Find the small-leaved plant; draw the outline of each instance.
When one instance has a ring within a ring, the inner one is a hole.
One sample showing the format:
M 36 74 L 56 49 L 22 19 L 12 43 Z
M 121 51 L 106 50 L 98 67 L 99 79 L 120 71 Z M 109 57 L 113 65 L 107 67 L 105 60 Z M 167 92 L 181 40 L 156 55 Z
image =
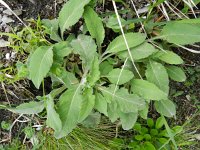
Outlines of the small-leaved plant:
M 132 129 L 138 117 L 147 118 L 149 104 L 153 103 L 156 110 L 165 117 L 172 117 L 176 115 L 176 107 L 173 102 L 169 99 L 169 79 L 181 82 L 186 80 L 185 74 L 181 67 L 184 62 L 178 55 L 171 50 L 171 47 L 181 46 L 195 43 L 200 41 L 200 31 L 198 26 L 200 22 L 198 19 L 166 22 L 157 26 L 155 23 L 157 36 L 150 33 L 146 34 L 138 32 L 133 32 L 133 27 L 128 26 L 134 22 L 129 22 L 121 18 L 123 22 L 124 34 L 120 34 L 120 28 L 116 28 L 115 22 L 120 23 L 120 20 L 114 15 L 108 16 L 109 21 L 102 17 L 94 10 L 95 6 L 92 0 L 69 0 L 64 5 L 61 10 L 57 19 L 42 21 L 44 27 L 46 28 L 44 32 L 49 36 L 51 42 L 44 42 L 39 44 L 31 53 L 25 65 L 27 68 L 28 74 L 27 78 L 31 80 L 37 89 L 44 86 L 46 77 L 50 77 L 52 84 L 52 91 L 46 95 L 44 91 L 44 96 L 37 101 L 32 101 L 28 103 L 23 103 L 15 108 L 6 107 L 12 112 L 26 114 L 37 114 L 46 109 L 46 124 L 54 130 L 54 137 L 61 138 L 67 135 L 79 124 L 85 124 L 95 120 L 99 123 L 100 115 L 95 115 L 98 112 L 106 116 L 113 122 L 119 120 L 124 130 Z M 111 41 L 105 41 L 106 34 L 105 29 L 114 30 L 118 36 Z M 77 29 L 77 36 L 69 31 L 75 26 L 81 26 L 81 30 Z
M 164 122 L 165 122 L 162 117 L 159 117 L 155 122 L 154 120 L 150 118 L 149 117 L 145 123 L 140 123 L 136 122 L 133 128 L 134 133 L 130 140 L 125 139 L 121 138 L 116 138 L 111 142 L 110 142 L 112 147 L 119 150 L 124 149 L 144 150 L 158 150 L 156 149 L 165 150 L 170 150 L 174 148 L 170 141 L 170 138 L 168 133 L 164 126 Z M 182 126 L 174 126 L 171 130 L 173 135 L 175 136 L 180 133 L 182 132 L 183 128 Z

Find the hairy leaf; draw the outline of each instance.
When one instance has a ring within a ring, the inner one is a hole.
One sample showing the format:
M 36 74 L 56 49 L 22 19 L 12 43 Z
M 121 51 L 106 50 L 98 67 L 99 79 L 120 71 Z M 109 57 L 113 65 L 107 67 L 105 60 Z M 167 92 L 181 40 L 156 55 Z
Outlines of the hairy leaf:
M 106 53 L 115 53 L 120 52 L 126 50 L 127 50 L 126 43 L 125 45 L 124 39 L 122 35 L 121 35 L 117 37 L 108 45 L 108 46 L 106 50 Z M 144 42 L 146 38 L 146 36 L 144 34 L 140 33 L 128 33 L 126 34 L 125 35 L 126 39 L 128 43 L 128 45 L 130 48 L 133 47 L 137 46 Z
M 200 33 L 199 26 L 192 24 L 187 24 L 175 22 L 170 22 L 172 23 L 168 23 L 163 29 L 161 33 L 160 39 L 161 38 L 168 41 L 168 42 L 181 45 L 193 44 L 200 41 Z
M 52 99 L 51 95 L 49 95 L 47 100 L 46 102 L 47 118 L 46 122 L 48 126 L 54 129 L 56 131 L 54 132 L 59 132 L 62 128 L 62 123 L 60 119 L 60 117 L 56 111 L 54 107 L 53 97 Z
M 137 120 L 138 114 L 139 113 L 132 113 L 134 112 L 130 113 L 126 113 L 120 112 L 119 113 L 120 120 L 122 124 L 122 128 L 125 130 L 129 130 L 132 129 Z
M 169 76 L 172 80 L 180 82 L 184 82 L 186 80 L 186 76 L 184 72 L 180 67 L 174 66 L 167 66 L 166 68 Z
M 162 100 L 160 101 L 156 101 L 155 103 L 155 107 L 157 111 L 158 112 L 163 115 L 167 117 L 172 117 L 176 115 L 176 109 L 174 103 L 170 100 Z
M 54 47 L 47 46 L 43 46 L 38 48 L 37 48 L 35 52 L 33 54 L 30 59 L 30 63 L 28 67 L 30 74 L 30 78 L 34 84 L 37 89 L 39 89 L 40 85 L 42 81 L 49 71 L 52 65 L 53 61 L 53 53 L 52 48 Z
M 95 84 L 100 78 L 99 63 L 99 61 L 97 57 L 95 57 L 93 61 L 92 65 L 90 69 L 89 76 L 88 74 L 87 80 L 89 83 L 89 84 L 91 87 L 95 85 Z
M 120 85 L 125 83 L 131 80 L 134 76 L 132 72 L 128 70 L 123 69 L 123 70 L 118 68 L 116 69 L 111 70 L 107 76 L 106 76 L 111 82 L 112 83 Z M 119 77 L 119 82 L 118 80 Z
M 118 117 L 119 119 L 118 110 L 117 103 L 114 101 L 112 101 L 112 102 L 108 104 L 108 116 L 111 121 L 111 122 L 115 122 L 117 119 Z
M 63 36 L 64 31 L 76 23 L 81 17 L 84 11 L 84 6 L 90 2 L 90 0 L 70 0 L 66 2 L 62 8 L 59 14 L 59 18 L 58 18 L 62 36 Z
M 94 107 L 95 103 L 95 96 L 93 94 L 93 90 L 92 88 L 88 88 L 87 90 L 86 88 L 83 94 L 83 99 L 81 107 L 81 110 L 79 116 L 79 123 L 80 123 L 89 116 L 89 115 L 92 111 Z
M 134 60 L 138 60 L 146 58 L 152 54 L 158 51 L 156 50 L 158 49 L 153 48 L 155 47 L 150 44 L 146 42 L 142 44 L 135 47 L 131 48 L 131 54 Z M 125 58 L 129 57 L 129 55 L 127 51 L 124 51 L 118 54 L 120 58 Z
M 76 126 L 78 122 L 80 110 L 81 110 L 82 99 L 83 99 L 81 94 L 80 92 L 80 88 L 79 86 L 75 88 L 72 88 L 72 87 L 62 94 L 59 100 L 58 111 L 59 116 L 60 114 L 60 118 L 62 122 L 62 130 L 58 133 L 56 135 L 55 134 L 56 138 L 61 138 L 69 134 Z
M 107 102 L 116 101 L 121 111 L 126 113 L 133 112 L 138 112 L 136 111 L 141 110 L 145 107 L 145 103 L 144 99 L 141 98 L 136 95 L 132 94 L 129 94 L 127 90 L 125 88 L 117 89 L 114 94 L 115 87 L 105 88 L 101 87 L 100 89 L 104 96 L 104 97 L 108 99 Z
M 79 35 L 77 39 L 72 41 L 71 44 L 74 49 L 75 52 L 79 54 L 83 62 L 84 67 L 88 69 L 91 67 L 93 61 L 95 56 L 97 55 L 96 50 L 97 47 L 93 39 L 92 38 L 92 37 L 84 35 Z
M 147 78 L 147 80 L 151 82 L 152 83 L 153 83 L 163 91 L 168 94 L 169 92 L 169 81 L 167 72 L 165 68 L 162 64 L 150 60 L 148 64 L 147 65 L 147 69 L 145 74 Z
M 128 90 L 124 89 L 126 88 L 122 88 L 117 91 L 116 92 L 114 96 L 114 98 L 117 102 L 121 111 L 125 113 L 135 112 L 139 112 L 137 111 L 140 110 L 144 109 L 145 105 L 145 100 L 136 95 L 132 94 L 130 94 L 129 95 Z
M 102 62 L 99 66 L 99 68 L 101 75 L 107 75 L 110 71 L 111 70 L 113 69 L 113 65 L 112 65 L 107 61 Z
M 146 120 L 148 115 L 149 110 L 148 112 L 149 108 L 149 104 L 146 104 L 144 109 L 140 110 L 139 113 L 139 114 L 141 117 L 142 118 Z
M 85 6 L 85 9 L 83 17 L 84 17 L 87 28 L 89 31 L 92 37 L 96 39 L 97 43 L 98 46 L 100 47 L 103 42 L 105 36 L 105 32 L 101 18 L 98 17 L 98 15 L 91 7 L 87 6 L 86 8 Z
M 169 64 L 177 64 L 175 65 L 179 64 L 183 64 L 183 61 L 180 56 L 179 56 L 175 53 L 171 51 L 165 51 L 167 52 L 160 51 L 158 52 L 154 55 L 154 59 L 155 58 L 159 59 Z
M 21 104 L 15 108 L 6 108 L 9 110 L 15 113 L 26 114 L 37 114 L 43 111 L 44 107 L 44 102 L 42 101 L 38 102 L 32 101 L 33 102 L 25 103 Z
M 58 56 L 55 58 L 61 58 L 61 59 L 66 56 L 67 56 L 72 52 L 72 48 L 70 46 L 69 48 L 69 43 L 67 41 L 64 41 L 54 44 L 53 50 L 54 54 L 54 56 Z
M 95 109 L 96 109 L 101 113 L 102 113 L 106 116 L 108 116 L 108 111 L 107 113 L 108 109 L 107 111 L 107 104 L 108 106 L 106 99 L 99 93 L 94 94 L 96 95 L 95 104 Z
M 58 19 L 48 20 L 50 19 L 43 19 L 42 22 L 46 28 L 45 31 L 46 32 L 49 34 L 51 39 L 58 42 L 62 41 L 62 40 L 58 33 Z
M 167 94 L 160 90 L 156 85 L 145 80 L 138 79 L 134 79 L 132 83 L 131 82 L 131 86 L 133 93 L 135 93 L 144 98 L 144 99 L 157 100 L 167 99 Z

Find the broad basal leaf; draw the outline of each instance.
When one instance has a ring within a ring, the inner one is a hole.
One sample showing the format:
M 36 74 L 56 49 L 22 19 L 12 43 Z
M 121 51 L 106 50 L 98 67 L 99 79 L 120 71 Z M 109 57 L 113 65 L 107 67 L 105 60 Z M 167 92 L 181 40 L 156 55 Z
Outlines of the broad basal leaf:
M 117 85 L 112 84 L 110 85 L 108 86 L 110 87 L 106 87 L 102 86 L 97 88 L 102 92 L 102 93 L 107 102 L 110 103 L 113 101 L 114 95 L 114 91 L 116 90 L 116 92 L 119 88 L 118 85 L 116 89 L 116 86 Z
M 124 69 L 123 70 L 118 68 L 116 69 L 111 70 L 107 76 L 106 76 L 111 82 L 112 83 L 120 85 L 125 83 L 131 80 L 134 76 L 132 72 L 128 70 Z
M 121 35 L 117 37 L 108 45 L 108 46 L 106 50 L 106 53 L 115 53 L 120 52 L 126 50 L 127 50 L 126 43 L 125 45 L 124 39 L 122 35 Z M 139 45 L 145 41 L 146 37 L 144 34 L 140 33 L 128 33 L 126 34 L 125 35 L 126 39 L 128 43 L 128 46 L 131 48 Z
M 117 103 L 114 101 L 112 101 L 112 102 L 108 104 L 108 116 L 112 123 L 113 122 L 114 122 L 119 118 L 118 111 Z
M 49 95 L 47 100 L 46 102 L 47 118 L 46 122 L 49 127 L 53 128 L 56 133 L 57 133 L 58 131 L 59 133 L 62 128 L 62 123 L 60 119 L 60 117 L 56 111 L 54 107 L 53 97 L 52 99 L 51 95 Z
M 132 83 L 131 84 L 131 88 L 133 92 L 133 93 L 137 94 L 145 99 L 156 100 L 168 99 L 167 98 L 167 94 L 158 88 L 156 85 L 145 80 L 138 79 L 134 79 Z
M 147 80 L 151 82 L 152 83 L 153 83 L 163 91 L 168 94 L 169 92 L 169 81 L 167 72 L 165 68 L 162 64 L 150 60 L 148 64 L 147 65 L 147 69 L 145 74 L 147 78 Z
M 83 16 L 84 17 L 87 28 L 89 31 L 92 37 L 96 39 L 97 43 L 98 46 L 100 47 L 103 42 L 105 36 L 105 32 L 101 18 L 99 18 L 97 14 L 91 7 L 87 6 L 86 8 L 85 6 L 85 10 Z
M 53 51 L 54 52 L 54 56 L 56 56 L 56 59 L 62 59 L 66 56 L 67 56 L 72 52 L 72 48 L 70 46 L 69 48 L 69 43 L 67 41 L 64 41 L 54 44 Z
M 170 22 L 172 23 L 168 23 L 163 29 L 161 33 L 160 38 L 161 38 L 168 41 L 168 42 L 181 45 L 194 44 L 196 42 L 200 42 L 200 29 L 198 25 L 191 24 L 187 24 L 175 22 Z
M 105 88 L 101 87 L 100 89 L 103 94 L 103 95 L 107 101 L 108 102 L 116 101 L 121 111 L 126 113 L 131 112 L 138 112 L 136 111 L 141 110 L 145 107 L 145 103 L 144 99 L 141 98 L 136 95 L 128 93 L 127 89 L 123 88 L 119 89 L 119 91 L 117 87 L 116 92 L 114 86 L 109 87 L 111 88 Z
M 95 102 L 95 109 L 99 110 L 98 111 L 106 116 L 108 116 L 108 111 L 107 113 L 108 109 L 107 111 L 107 105 L 108 105 L 106 100 L 100 93 L 96 93 L 95 96 L 96 97 Z
M 127 113 L 119 112 L 119 114 L 120 120 L 122 124 L 122 127 L 124 130 L 128 130 L 132 129 L 137 120 L 138 114 L 139 113 Z
M 88 88 L 87 90 L 86 88 L 83 94 L 83 99 L 81 107 L 81 110 L 79 116 L 79 123 L 80 123 L 89 116 L 89 115 L 92 111 L 94 107 L 95 103 L 95 96 L 93 94 L 93 90 L 92 88 Z
M 160 51 L 156 53 L 153 57 L 161 60 L 169 64 L 177 64 L 175 65 L 179 64 L 183 64 L 183 61 L 180 56 L 179 56 L 175 53 L 171 51 L 165 51 L 167 52 Z
M 117 90 L 114 96 L 114 100 L 116 100 L 121 111 L 125 113 L 134 112 L 138 112 L 138 110 L 141 110 L 145 108 L 145 100 L 134 94 L 130 94 L 127 92 L 129 91 L 124 88 Z
M 180 82 L 184 82 L 186 80 L 186 76 L 184 72 L 180 67 L 174 66 L 167 66 L 166 68 L 169 76 L 172 80 Z
M 113 65 L 108 62 L 109 61 L 106 61 L 102 62 L 99 66 L 99 68 L 101 75 L 107 75 L 110 71 L 111 70 L 113 69 Z
M 148 112 L 149 109 L 149 105 L 148 102 L 145 106 L 145 108 L 139 111 L 139 113 L 140 117 L 146 120 L 148 115 L 149 110 Z
M 89 76 L 88 74 L 87 80 L 89 83 L 89 84 L 91 87 L 95 85 L 95 84 L 100 78 L 99 63 L 99 61 L 97 57 L 95 57 L 93 61 L 92 65 L 90 69 Z
M 81 17 L 84 11 L 84 6 L 90 2 L 90 0 L 69 0 L 69 1 L 65 3 L 61 10 L 59 14 L 59 19 L 58 17 L 59 23 L 59 24 L 61 31 L 62 36 L 65 30 L 66 29 L 67 29 L 71 26 L 75 24 Z
M 71 88 L 67 90 L 67 91 L 62 94 L 59 100 L 58 111 L 59 116 L 60 114 L 60 118 L 62 122 L 62 130 L 58 133 L 56 135 L 55 134 L 56 138 L 61 138 L 69 134 L 76 126 L 78 122 L 80 110 L 81 110 L 82 99 L 83 99 L 81 94 L 80 91 L 80 87 L 75 87 L 77 88 Z
M 49 34 L 51 39 L 58 42 L 62 41 L 61 37 L 59 36 L 58 29 L 58 19 L 48 20 L 50 19 L 43 19 L 42 22 L 46 28 L 45 31 L 46 32 Z
M 156 52 L 157 52 L 157 48 L 156 50 L 155 47 L 150 44 L 146 42 L 142 44 L 135 47 L 131 48 L 131 54 L 134 60 L 138 60 L 146 58 L 152 54 Z M 129 55 L 128 51 L 124 51 L 120 53 L 117 55 L 121 58 L 125 58 L 129 57 Z
M 53 53 L 52 48 L 54 47 L 47 46 L 43 46 L 38 48 L 37 48 L 35 52 L 33 54 L 30 59 L 30 63 L 28 67 L 30 74 L 30 78 L 34 84 L 37 89 L 39 89 L 40 85 L 42 81 L 49 71 L 52 65 L 53 61 Z
M 72 41 L 71 44 L 71 45 L 73 48 L 75 52 L 79 54 L 83 62 L 84 68 L 85 66 L 88 70 L 91 66 L 95 56 L 97 55 L 96 50 L 97 47 L 93 39 L 92 38 L 92 37 L 84 35 L 79 35 L 77 39 Z
M 56 73 L 52 72 L 54 74 L 51 74 L 52 84 L 55 85 L 63 84 L 67 87 L 70 88 L 72 86 L 77 84 L 78 82 L 79 84 L 79 80 L 75 77 L 75 74 L 67 71 L 63 68 L 57 68 L 56 68 L 57 73 L 55 74 Z M 58 69 L 58 72 L 57 70 Z
M 91 112 L 90 114 L 81 124 L 88 128 L 93 128 L 93 129 L 98 126 L 101 120 L 101 114 L 98 112 Z
M 15 108 L 6 108 L 9 110 L 15 113 L 26 114 L 37 114 L 43 111 L 44 107 L 44 103 L 43 101 L 37 102 L 31 101 L 33 102 L 25 103 L 24 103 L 20 105 Z
M 169 100 L 163 100 L 159 101 L 156 101 L 155 103 L 155 107 L 157 111 L 158 112 L 163 115 L 167 117 L 172 117 L 176 115 L 176 110 L 175 106 L 173 102 Z

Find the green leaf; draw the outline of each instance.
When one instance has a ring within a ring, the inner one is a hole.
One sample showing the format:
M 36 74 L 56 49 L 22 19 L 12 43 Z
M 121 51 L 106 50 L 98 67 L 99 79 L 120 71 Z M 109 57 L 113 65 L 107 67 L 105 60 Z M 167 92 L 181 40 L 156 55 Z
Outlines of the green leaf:
M 100 123 L 101 119 L 101 114 L 98 112 L 94 112 L 90 113 L 90 114 L 81 124 L 88 128 L 93 128 L 98 127 L 96 126 Z
M 129 95 L 128 90 L 124 89 L 126 88 L 121 88 L 120 90 L 116 91 L 115 96 L 114 94 L 114 99 L 116 100 L 121 111 L 125 113 L 135 112 L 139 112 L 137 111 L 140 110 L 144 109 L 145 105 L 145 100 L 136 95 L 132 94 L 130 94 Z
M 111 83 L 117 84 L 118 82 L 118 85 L 121 85 L 131 80 L 134 76 L 132 72 L 128 70 L 123 69 L 123 70 L 118 68 L 116 69 L 114 69 L 111 71 L 109 73 L 106 77 L 111 81 Z M 119 77 L 119 82 L 118 80 Z
M 110 71 L 111 70 L 113 69 L 113 65 L 112 65 L 107 61 L 102 62 L 99 66 L 100 72 L 102 76 L 107 75 Z
M 169 64 L 174 64 L 178 65 L 179 64 L 183 64 L 184 63 L 180 56 L 179 56 L 173 52 L 172 51 L 168 51 L 162 52 L 164 51 L 161 51 L 157 52 L 154 56 L 154 58 L 157 58 Z
M 134 60 L 138 60 L 146 58 L 159 50 L 155 49 L 155 47 L 150 44 L 146 42 L 142 44 L 135 47 L 131 48 L 131 54 Z M 124 59 L 128 57 L 129 57 L 129 55 L 127 51 L 122 51 L 124 52 L 121 52 L 117 55 L 121 58 L 125 58 Z
M 145 142 L 144 145 L 144 150 L 156 150 L 156 149 L 152 143 L 150 142 Z
M 124 39 L 122 35 L 121 35 L 117 37 L 108 45 L 108 46 L 106 50 L 106 53 L 115 53 L 120 52 L 126 50 L 127 50 L 126 43 L 125 45 Z M 128 33 L 126 34 L 125 35 L 126 39 L 128 43 L 128 45 L 130 48 L 133 47 L 137 46 L 144 42 L 146 38 L 146 36 L 144 34 L 140 33 Z
M 59 99 L 58 109 L 58 113 L 62 122 L 62 130 L 54 136 L 57 138 L 61 138 L 69 134 L 76 126 L 78 122 L 80 110 L 81 110 L 82 99 L 83 99 L 81 94 L 80 91 L 80 86 L 72 88 L 72 87 L 63 93 Z
M 55 57 L 56 55 L 56 58 L 61 58 L 61 59 L 66 56 L 67 56 L 72 52 L 72 48 L 70 46 L 69 48 L 69 43 L 67 41 L 64 41 L 54 44 L 53 50 L 54 54 Z
M 95 109 L 99 110 L 98 111 L 106 116 L 108 116 L 108 113 L 107 110 L 108 112 L 107 108 L 108 106 L 106 105 L 108 105 L 106 100 L 100 93 L 96 93 L 95 96 L 96 97 L 95 102 Z
M 144 136 L 142 135 L 135 135 L 135 139 L 138 141 L 142 141 L 144 138 Z
M 98 15 L 91 7 L 87 6 L 88 7 L 85 7 L 84 15 L 83 15 L 87 28 L 89 31 L 92 37 L 96 39 L 97 43 L 98 46 L 100 47 L 103 42 L 105 36 L 105 32 L 101 18 L 98 17 Z
M 79 35 L 77 39 L 72 41 L 71 44 L 74 49 L 75 52 L 79 54 L 83 62 L 84 67 L 88 69 L 90 68 L 93 62 L 95 56 L 97 55 L 96 50 L 97 47 L 93 39 L 92 38 L 92 37 L 84 35 Z
M 163 91 L 168 94 L 169 92 L 169 80 L 167 72 L 165 68 L 162 64 L 150 60 L 147 65 L 147 69 L 145 74 L 147 78 L 148 81 L 155 84 L 158 87 Z
M 132 83 L 131 84 L 132 91 L 145 99 L 157 100 L 166 99 L 167 99 L 167 94 L 160 90 L 156 85 L 145 80 L 138 79 L 134 79 Z
M 60 72 L 55 75 L 51 75 L 53 83 L 54 82 L 58 82 L 63 84 L 67 87 L 69 88 L 74 85 L 80 82 L 78 80 L 75 76 L 75 74 L 67 71 L 63 68 L 59 68 L 59 71 L 57 72 Z
M 99 61 L 97 57 L 95 57 L 93 61 L 92 65 L 90 69 L 89 75 L 87 76 L 87 80 L 89 83 L 89 84 L 91 87 L 95 85 L 95 84 L 100 78 L 99 63 Z
M 46 122 L 48 126 L 54 129 L 56 131 L 54 132 L 59 132 L 62 128 L 62 123 L 60 119 L 60 117 L 56 111 L 54 107 L 53 97 L 52 99 L 51 95 L 48 95 L 48 97 L 46 101 L 47 118 Z
M 176 115 L 176 110 L 175 106 L 173 102 L 169 100 L 163 100 L 159 101 L 156 101 L 155 103 L 155 107 L 157 111 L 158 112 L 163 115 L 167 117 L 172 117 Z
M 26 114 L 37 114 L 43 111 L 44 107 L 44 102 L 42 101 L 38 102 L 32 101 L 33 102 L 25 103 L 21 104 L 15 108 L 5 108 L 15 113 Z
M 152 118 L 148 118 L 147 121 L 147 125 L 151 128 L 154 126 L 154 122 Z
M 87 118 L 92 111 L 94 107 L 95 103 L 95 96 L 93 94 L 93 90 L 92 88 L 88 88 L 87 90 L 86 88 L 83 94 L 83 99 L 81 107 L 81 110 L 79 116 L 79 123 L 80 123 Z
M 110 85 L 108 86 L 110 87 L 103 87 L 105 86 L 98 87 L 98 88 L 102 93 L 108 103 L 111 103 L 112 102 L 115 95 L 114 96 L 114 91 L 116 91 L 119 89 L 118 85 L 116 89 L 116 85 L 112 84 Z
M 84 11 L 84 6 L 90 2 L 90 0 L 70 0 L 66 2 L 62 8 L 59 14 L 59 18 L 58 18 L 62 36 L 63 36 L 64 31 L 76 23 L 81 17 Z
M 146 104 L 144 109 L 139 111 L 139 113 L 140 117 L 146 120 L 148 115 L 149 110 L 148 112 L 149 108 L 149 106 L 150 105 Z
M 197 25 L 192 24 L 188 24 L 173 22 L 171 22 L 165 25 L 161 33 L 160 38 L 161 38 L 168 41 L 168 42 L 176 44 L 183 45 L 193 44 L 197 42 L 200 42 L 200 33 L 199 26 Z
M 54 47 L 46 46 L 42 46 L 38 48 L 37 48 L 35 52 L 33 54 L 30 59 L 30 63 L 28 67 L 30 74 L 30 78 L 34 84 L 37 89 L 39 89 L 40 85 L 42 81 L 49 71 L 52 65 L 53 61 L 53 53 L 52 48 Z
M 184 130 L 183 126 L 176 126 L 172 128 L 173 132 L 176 134 L 180 133 Z
M 109 16 L 109 17 L 106 21 L 106 25 L 107 27 L 112 29 L 114 32 L 119 32 L 120 31 L 120 27 L 118 23 L 117 17 L 115 16 Z M 120 17 L 120 20 L 122 24 L 122 27 L 124 27 L 126 22 L 126 20 L 124 20 L 124 19 Z
M 118 114 L 118 110 L 117 103 L 114 101 L 112 101 L 112 102 L 108 104 L 108 116 L 112 123 L 116 121 L 119 116 Z
M 125 130 L 129 130 L 132 129 L 137 120 L 138 114 L 136 113 L 127 113 L 119 112 L 119 114 L 120 120 L 122 124 L 122 128 Z
M 156 121 L 156 123 L 155 128 L 158 129 L 162 128 L 163 124 L 164 126 L 164 121 L 162 117 L 159 117 Z
M 180 82 L 184 82 L 186 80 L 186 76 L 184 72 L 180 67 L 174 66 L 166 66 L 167 71 L 169 76 L 172 80 Z
M 140 110 L 144 109 L 145 105 L 145 101 L 141 98 L 136 95 L 132 94 L 130 94 L 127 92 L 129 91 L 124 88 L 122 88 L 118 90 L 118 87 L 115 91 L 115 87 L 116 86 L 112 86 L 109 88 L 102 88 L 104 87 L 99 88 L 103 94 L 106 99 L 107 97 L 107 102 L 111 102 L 113 101 L 117 102 L 118 105 L 121 111 L 126 113 L 133 112 L 138 112 L 136 111 Z M 115 92 L 114 94 L 114 90 Z
M 49 34 L 51 39 L 58 42 L 62 41 L 62 40 L 58 33 L 58 19 L 48 20 L 50 19 L 43 19 L 42 22 L 46 28 L 45 31 L 45 33 L 46 31 L 48 35 Z

